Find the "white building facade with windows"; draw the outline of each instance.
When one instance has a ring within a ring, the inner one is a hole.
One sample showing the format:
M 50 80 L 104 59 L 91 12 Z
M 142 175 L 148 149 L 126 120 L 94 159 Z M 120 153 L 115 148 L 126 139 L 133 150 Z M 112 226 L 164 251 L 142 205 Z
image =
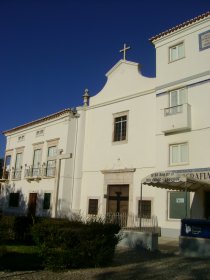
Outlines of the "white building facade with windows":
M 74 192 L 74 188 L 77 184 L 79 178 L 75 179 L 76 165 L 76 152 L 78 115 L 72 109 L 66 109 L 59 112 L 4 132 L 7 139 L 3 177 L 1 180 L 2 184 L 1 197 L 1 206 L 4 212 L 10 214 L 22 214 L 46 216 L 69 216 L 71 213 L 71 209 Z
M 210 214 L 210 114 L 209 110 L 210 96 L 210 13 L 208 12 L 162 33 L 150 39 L 156 49 L 156 78 L 143 77 L 139 64 L 125 59 L 119 61 L 107 74 L 107 83 L 99 93 L 89 99 L 88 90 L 84 95 L 84 105 L 77 108 L 77 113 L 67 110 L 5 132 L 7 139 L 5 171 L 10 171 L 10 179 L 3 182 L 5 197 L 9 199 L 5 205 L 7 211 L 16 211 L 21 204 L 17 200 L 17 194 L 13 194 L 21 191 L 25 199 L 27 211 L 34 211 L 32 200 L 36 201 L 36 215 L 62 216 L 80 212 L 82 215 L 93 214 L 119 213 L 128 217 L 127 226 L 137 226 L 146 219 L 157 218 L 163 236 L 178 236 L 180 231 L 180 219 L 186 216 L 194 218 L 208 218 Z
M 84 214 L 124 213 L 128 214 L 128 225 L 133 226 L 140 223 L 139 212 L 143 219 L 149 217 L 156 216 L 163 235 L 178 236 L 180 231 L 180 219 L 186 216 L 194 218 L 206 218 L 210 216 L 210 113 L 209 108 L 210 96 L 210 17 L 209 12 L 160 34 L 150 39 L 156 49 L 156 78 L 149 78 L 142 76 L 140 66 L 136 63 L 125 60 L 119 61 L 107 74 L 107 82 L 102 90 L 96 95 L 90 98 L 89 105 L 86 109 L 86 118 L 83 166 L 80 208 Z M 185 177 L 186 182 L 170 182 L 170 180 L 177 180 L 180 174 Z M 159 180 L 163 180 L 163 176 L 170 176 L 167 182 L 154 184 Z M 146 183 L 145 177 L 155 178 L 150 185 Z M 79 112 L 85 108 L 78 108 Z

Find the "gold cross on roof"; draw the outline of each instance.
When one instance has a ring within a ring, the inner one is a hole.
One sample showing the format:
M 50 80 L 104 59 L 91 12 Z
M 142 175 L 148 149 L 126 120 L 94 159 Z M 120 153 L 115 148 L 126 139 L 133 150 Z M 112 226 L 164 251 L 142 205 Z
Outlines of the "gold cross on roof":
M 123 52 L 123 59 L 126 60 L 126 51 L 132 48 L 130 46 L 126 46 L 126 44 L 124 44 L 124 48 L 121 50 L 119 51 L 122 52 Z

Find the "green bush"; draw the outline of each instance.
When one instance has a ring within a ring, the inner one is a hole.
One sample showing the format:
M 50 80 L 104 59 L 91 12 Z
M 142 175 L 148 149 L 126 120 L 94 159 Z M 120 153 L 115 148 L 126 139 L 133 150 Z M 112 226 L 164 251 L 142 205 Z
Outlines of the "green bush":
M 44 260 L 44 266 L 50 268 L 71 268 L 88 267 L 103 266 L 107 265 L 112 261 L 116 244 L 118 243 L 118 239 L 117 234 L 120 229 L 118 225 L 105 223 L 102 221 L 91 221 L 84 223 L 80 221 L 73 221 L 53 219 L 44 219 L 33 225 L 32 232 L 35 241 L 39 246 L 41 255 Z
M 28 217 L 22 216 L 4 216 L 4 215 L 0 217 L 0 238 L 1 242 L 20 242 L 24 243 L 29 242 L 33 239 L 31 239 L 30 230 L 33 223 L 32 219 Z
M 13 216 L 3 216 L 3 214 L 0 218 L 0 237 L 1 243 L 2 243 L 10 241 L 14 241 L 15 239 L 14 225 L 15 217 Z

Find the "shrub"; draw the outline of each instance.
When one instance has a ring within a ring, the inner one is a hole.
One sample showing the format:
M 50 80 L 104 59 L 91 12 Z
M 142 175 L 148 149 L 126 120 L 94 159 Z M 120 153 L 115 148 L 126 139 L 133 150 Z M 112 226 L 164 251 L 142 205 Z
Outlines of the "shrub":
M 53 219 L 43 219 L 43 220 L 34 225 L 32 229 L 32 233 L 35 241 L 39 246 L 41 254 L 44 260 L 44 265 L 49 268 L 71 268 L 88 267 L 103 266 L 109 264 L 112 260 L 114 253 L 115 247 L 118 242 L 117 234 L 120 229 L 118 225 L 104 223 L 103 221 L 91 221 L 86 223 L 79 221 L 73 221 Z
M 0 219 L 0 239 L 2 243 L 9 241 L 13 241 L 15 240 L 15 236 L 14 229 L 13 229 L 15 217 L 13 216 L 1 216 Z
M 31 239 L 30 230 L 33 222 L 31 218 L 23 216 L 17 216 L 19 217 L 13 216 L 1 216 L 0 219 L 0 238 L 1 242 L 12 242 L 10 241 L 16 242 L 20 242 L 25 243 L 31 241 Z

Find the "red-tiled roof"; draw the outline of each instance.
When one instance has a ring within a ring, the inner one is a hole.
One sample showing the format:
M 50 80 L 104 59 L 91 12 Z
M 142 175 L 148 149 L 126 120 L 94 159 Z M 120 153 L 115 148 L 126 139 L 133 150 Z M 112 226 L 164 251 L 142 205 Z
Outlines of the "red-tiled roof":
M 150 38 L 149 40 L 152 42 L 155 40 L 160 38 L 171 33 L 180 29 L 194 23 L 199 21 L 209 16 L 210 16 L 210 11 L 207 12 L 194 18 L 184 22 L 184 23 L 178 25 L 172 28 L 160 33 L 157 35 Z
M 9 132 L 14 132 L 21 129 L 37 124 L 53 119 L 54 119 L 61 116 L 61 115 L 65 115 L 64 114 L 72 112 L 72 110 L 68 108 L 66 109 L 65 109 L 61 111 L 55 113 L 44 117 L 30 122 L 16 127 L 2 132 L 4 134 L 8 133 Z

